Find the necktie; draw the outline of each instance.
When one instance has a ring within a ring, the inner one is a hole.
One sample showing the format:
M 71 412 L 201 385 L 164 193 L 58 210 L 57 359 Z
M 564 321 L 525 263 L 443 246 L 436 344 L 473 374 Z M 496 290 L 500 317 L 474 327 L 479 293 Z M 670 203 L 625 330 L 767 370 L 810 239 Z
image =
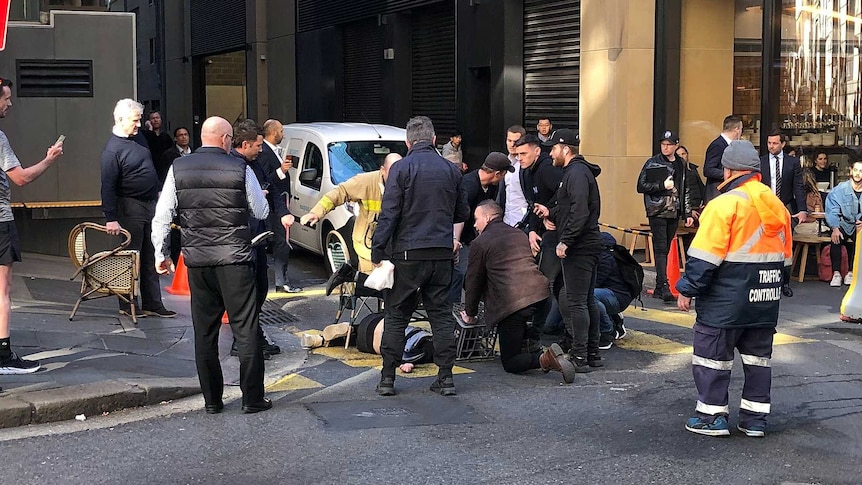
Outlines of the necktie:
M 774 159 L 774 167 L 775 187 L 775 191 L 776 195 L 780 197 L 781 193 L 782 180 L 780 168 L 780 161 L 777 155 L 773 155 Z

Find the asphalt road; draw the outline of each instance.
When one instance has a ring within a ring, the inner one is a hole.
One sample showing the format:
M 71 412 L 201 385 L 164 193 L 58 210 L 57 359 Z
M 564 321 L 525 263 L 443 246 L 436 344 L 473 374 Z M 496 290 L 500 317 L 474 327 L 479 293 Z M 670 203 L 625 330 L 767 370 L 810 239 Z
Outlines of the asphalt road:
M 727 438 L 709 438 L 688 433 L 682 425 L 693 410 L 696 397 L 690 369 L 690 353 L 657 352 L 665 347 L 615 348 L 605 353 L 607 367 L 578 377 L 574 385 L 562 385 L 559 375 L 532 371 L 522 375 L 506 375 L 498 361 L 461 364 L 466 373 L 455 375 L 459 396 L 446 399 L 428 392 L 432 377 L 397 379 L 398 397 L 378 398 L 373 390 L 379 375 L 376 369 L 319 353 L 311 355 L 294 377 L 310 384 L 272 393 L 277 402 L 270 412 L 242 416 L 237 401 L 228 405 L 224 415 L 205 415 L 200 397 L 86 420 L 0 431 L 0 455 L 4 464 L 2 482 L 18 484 L 82 483 L 147 483 L 270 484 L 274 483 L 535 484 L 553 483 L 696 484 L 862 483 L 862 422 L 859 418 L 862 411 L 862 338 L 857 328 L 832 325 L 833 318 L 806 317 L 835 307 L 836 292 L 808 299 L 797 288 L 797 297 L 784 307 L 781 332 L 805 339 L 774 347 L 772 413 L 766 439 L 747 438 L 735 430 L 742 374 L 738 358 L 730 394 L 732 435 Z M 691 343 L 691 330 L 673 322 L 678 318 L 669 311 L 633 313 L 626 320 L 635 343 L 662 339 L 682 348 Z M 333 300 L 316 297 L 292 300 L 285 306 L 311 329 L 331 319 Z

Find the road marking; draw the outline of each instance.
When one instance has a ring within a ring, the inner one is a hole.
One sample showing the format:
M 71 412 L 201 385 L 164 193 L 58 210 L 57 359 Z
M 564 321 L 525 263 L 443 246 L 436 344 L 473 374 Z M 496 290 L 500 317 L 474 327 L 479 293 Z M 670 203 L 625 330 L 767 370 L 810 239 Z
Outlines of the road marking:
M 295 293 L 271 292 L 267 292 L 267 299 L 273 300 L 282 299 L 287 299 L 299 297 L 312 296 L 325 296 L 325 289 L 321 288 L 322 289 L 310 289 L 304 290 L 300 292 Z
M 646 308 L 640 309 L 636 309 L 631 306 L 623 312 L 627 316 L 638 319 L 646 320 L 654 322 L 668 324 L 685 328 L 692 328 L 695 322 L 695 315 L 692 313 L 686 313 L 679 311 L 666 311 Z M 782 345 L 817 342 L 817 340 L 803 338 L 781 333 L 776 333 L 773 340 L 773 345 Z
M 692 347 L 657 336 L 630 329 L 627 329 L 627 334 L 625 338 L 616 340 L 614 343 L 619 347 L 626 350 L 630 350 L 645 351 L 665 355 L 692 354 Z
M 306 389 L 322 388 L 325 387 L 323 384 L 295 373 L 292 373 L 279 379 L 265 388 L 268 392 L 291 391 Z
M 312 350 L 312 352 L 318 355 L 322 355 L 340 361 L 348 366 L 357 368 L 364 367 L 368 367 L 376 369 L 382 369 L 382 356 L 360 352 L 354 348 L 344 349 L 342 345 L 334 347 L 320 347 Z M 437 376 L 438 367 L 434 364 L 419 364 L 414 367 L 413 373 L 404 373 L 397 369 L 397 375 L 409 378 L 415 378 Z M 453 366 L 453 374 L 462 374 L 475 372 L 473 370 L 458 366 Z

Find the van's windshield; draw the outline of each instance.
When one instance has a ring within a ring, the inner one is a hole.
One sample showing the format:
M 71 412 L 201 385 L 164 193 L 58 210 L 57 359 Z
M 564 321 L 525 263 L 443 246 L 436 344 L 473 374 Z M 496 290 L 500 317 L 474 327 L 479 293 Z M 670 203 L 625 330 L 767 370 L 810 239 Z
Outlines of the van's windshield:
M 330 176 L 333 184 L 339 184 L 361 173 L 374 171 L 379 169 L 385 157 L 390 153 L 398 153 L 404 156 L 407 152 L 406 142 L 402 141 L 349 141 L 345 142 L 333 142 L 328 145 L 328 149 L 330 164 Z

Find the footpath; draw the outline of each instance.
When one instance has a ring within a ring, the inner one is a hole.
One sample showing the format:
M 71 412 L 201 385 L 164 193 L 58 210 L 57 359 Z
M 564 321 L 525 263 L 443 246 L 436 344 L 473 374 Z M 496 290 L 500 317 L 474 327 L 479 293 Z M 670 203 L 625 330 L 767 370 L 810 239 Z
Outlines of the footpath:
M 14 264 L 11 330 L 13 350 L 23 357 L 40 361 L 42 368 L 34 374 L 0 376 L 0 428 L 73 419 L 80 415 L 92 416 L 127 408 L 152 405 L 200 393 L 194 360 L 194 345 L 189 296 L 174 296 L 163 291 L 164 306 L 179 313 L 175 318 L 138 318 L 137 326 L 127 317 L 119 315 L 117 300 L 113 297 L 83 302 L 72 322 L 68 317 L 80 291 L 80 280 L 69 280 L 75 269 L 67 258 L 25 253 L 24 262 Z M 267 384 L 287 374 L 304 362 L 306 354 L 296 337 L 283 328 L 293 318 L 276 300 L 265 303 L 262 321 L 268 334 L 281 348 L 283 353 L 266 362 Z M 238 359 L 228 356 L 233 336 L 226 324 L 222 330 L 219 345 L 226 385 L 238 385 Z M 170 277 L 163 277 L 162 286 L 171 285 Z

